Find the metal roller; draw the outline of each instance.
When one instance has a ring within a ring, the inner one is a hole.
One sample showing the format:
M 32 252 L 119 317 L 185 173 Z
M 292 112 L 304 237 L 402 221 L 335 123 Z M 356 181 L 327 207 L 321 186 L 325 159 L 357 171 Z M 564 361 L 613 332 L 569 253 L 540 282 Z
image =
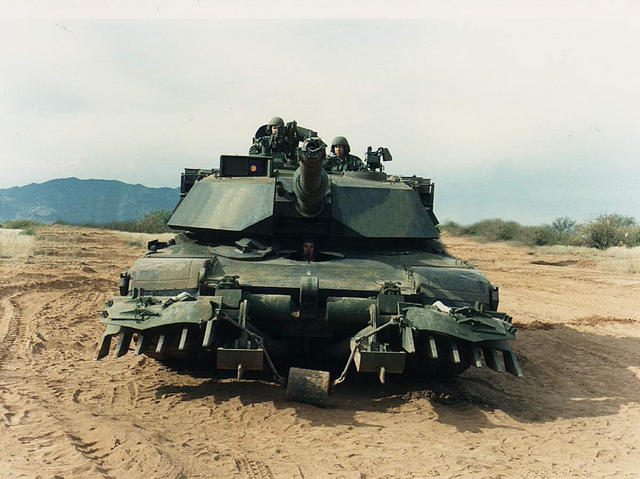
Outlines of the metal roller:
M 326 371 L 312 370 L 292 367 L 289 372 L 286 397 L 291 400 L 307 403 L 321 407 L 325 405 L 328 398 L 330 383 L 330 373 Z

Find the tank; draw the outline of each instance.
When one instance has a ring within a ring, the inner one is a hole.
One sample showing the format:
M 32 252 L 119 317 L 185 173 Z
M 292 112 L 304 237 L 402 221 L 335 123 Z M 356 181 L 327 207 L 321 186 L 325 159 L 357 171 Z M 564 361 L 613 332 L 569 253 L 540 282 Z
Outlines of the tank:
M 120 295 L 109 300 L 99 319 L 106 327 L 95 357 L 122 356 L 131 350 L 166 361 L 194 357 L 205 367 L 229 371 L 238 378 L 265 375 L 287 388 L 287 397 L 323 406 L 330 391 L 357 373 L 374 375 L 383 383 L 395 375 L 430 376 L 459 374 L 471 367 L 485 367 L 519 376 L 523 374 L 510 344 L 517 330 L 507 314 L 498 312 L 498 291 L 475 266 L 446 254 L 439 240 L 438 221 L 434 213 L 434 183 L 424 177 L 387 175 L 383 165 L 392 158 L 387 148 L 368 148 L 366 155 L 367 171 L 328 173 L 323 168 L 327 147 L 320 138 L 309 136 L 297 150 L 295 161 L 264 155 L 221 155 L 219 168 L 208 170 L 186 169 L 181 180 L 181 198 L 167 224 L 178 232 L 171 242 L 150 241 L 147 253 L 120 275 Z

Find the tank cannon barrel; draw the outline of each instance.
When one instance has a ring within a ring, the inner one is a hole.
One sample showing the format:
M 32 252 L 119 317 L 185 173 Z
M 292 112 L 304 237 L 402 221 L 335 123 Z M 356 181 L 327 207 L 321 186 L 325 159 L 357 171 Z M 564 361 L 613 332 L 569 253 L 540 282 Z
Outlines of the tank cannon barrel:
M 296 198 L 296 208 L 299 214 L 306 217 L 314 217 L 319 215 L 322 211 L 324 207 L 324 202 L 328 181 L 327 175 L 323 168 L 323 163 L 326 157 L 326 144 L 318 137 L 306 139 L 302 146 L 300 164 L 294 175 L 294 190 Z

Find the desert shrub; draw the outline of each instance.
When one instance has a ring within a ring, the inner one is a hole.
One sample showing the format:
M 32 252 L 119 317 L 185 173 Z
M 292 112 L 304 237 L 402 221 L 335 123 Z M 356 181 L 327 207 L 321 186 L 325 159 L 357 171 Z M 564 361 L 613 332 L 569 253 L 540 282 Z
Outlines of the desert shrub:
M 9 229 L 17 229 L 22 230 L 20 234 L 24 234 L 32 236 L 36 233 L 37 229 L 42 226 L 42 223 L 34 220 L 28 219 L 16 219 L 14 220 L 8 220 L 4 222 L 0 225 L 2 228 Z
M 601 215 L 594 220 L 581 225 L 570 217 L 558 217 L 550 224 L 545 224 L 534 226 L 525 226 L 513 221 L 507 221 L 500 219 L 488 219 L 479 221 L 469 226 L 461 225 L 453 221 L 447 221 L 441 228 L 453 235 L 468 235 L 490 241 L 515 241 L 530 246 L 556 245 L 581 246 L 604 249 L 614 246 L 622 246 L 631 247 L 640 246 L 640 226 L 633 217 L 616 214 Z
M 560 236 L 556 230 L 554 229 L 552 225 L 542 225 L 538 226 L 522 226 L 519 234 L 516 240 L 529 246 L 541 246 L 545 245 L 558 244 Z
M 594 220 L 589 222 L 582 227 L 582 238 L 586 246 L 604 249 L 614 246 L 625 245 L 625 238 L 629 238 L 629 232 L 634 239 L 634 232 L 637 228 L 634 217 L 615 214 L 608 214 L 600 216 Z
M 454 236 L 459 236 L 465 234 L 465 227 L 453 221 L 449 220 L 443 224 L 439 225 L 440 229 Z
M 580 231 L 581 225 L 571 218 L 567 217 L 557 217 L 550 225 L 551 229 L 555 235 L 554 244 L 577 245 L 583 244 L 580 237 Z
M 144 233 L 159 233 L 170 232 L 172 231 L 166 224 L 171 215 L 170 210 L 157 210 L 146 214 L 142 219 L 138 220 L 106 223 L 107 224 L 98 225 L 103 228 L 121 231 Z
M 521 227 L 516 221 L 505 221 L 501 219 L 488 219 L 477 222 L 465 229 L 466 230 L 465 234 L 479 236 L 491 241 L 506 241 L 515 239 L 517 236 Z
M 172 230 L 166 226 L 172 212 L 168 210 L 158 210 L 149 213 L 144 216 L 143 219 L 138 221 L 137 223 L 142 232 L 156 233 L 165 232 L 169 232 Z
M 560 235 L 570 234 L 575 232 L 577 223 L 576 221 L 568 217 L 559 217 L 553 220 L 550 226 L 553 231 Z
M 623 245 L 629 247 L 633 247 L 640 246 L 640 225 L 632 225 L 628 226 L 621 227 L 622 237 L 622 241 Z

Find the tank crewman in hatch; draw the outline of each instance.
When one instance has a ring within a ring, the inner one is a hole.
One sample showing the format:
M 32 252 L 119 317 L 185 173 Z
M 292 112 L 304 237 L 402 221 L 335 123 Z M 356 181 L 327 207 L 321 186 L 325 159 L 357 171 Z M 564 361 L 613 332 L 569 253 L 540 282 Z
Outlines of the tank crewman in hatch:
M 285 125 L 284 120 L 280 117 L 273 117 L 267 124 L 265 129 L 259 129 L 249 150 L 249 154 L 254 155 L 267 155 L 284 159 L 289 150 L 284 140 L 284 133 Z M 257 136 L 261 133 L 265 133 L 263 136 Z
M 278 136 L 279 132 L 280 134 L 285 125 L 284 120 L 280 117 L 273 117 L 269 122 L 267 126 L 268 126 L 268 130 L 270 135 L 274 136 Z
M 350 171 L 362 171 L 366 170 L 365 165 L 359 157 L 350 154 L 350 147 L 346 138 L 342 136 L 338 136 L 333 139 L 331 146 L 331 154 L 325 161 L 323 165 L 324 169 L 329 172 Z

